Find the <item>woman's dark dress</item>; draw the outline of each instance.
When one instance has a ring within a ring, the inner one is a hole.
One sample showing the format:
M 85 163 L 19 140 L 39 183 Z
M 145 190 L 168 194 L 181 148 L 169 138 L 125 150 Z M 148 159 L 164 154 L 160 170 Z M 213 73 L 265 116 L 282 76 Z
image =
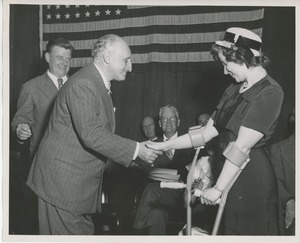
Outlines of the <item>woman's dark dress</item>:
M 222 153 L 230 141 L 236 140 L 240 127 L 243 126 L 260 132 L 264 134 L 263 138 L 253 147 L 250 153 L 250 161 L 241 174 L 229 192 L 223 216 L 224 228 L 224 234 L 235 235 L 274 235 L 278 234 L 278 214 L 277 185 L 274 170 L 266 154 L 265 145 L 272 135 L 274 131 L 281 108 L 283 97 L 283 92 L 281 88 L 268 74 L 267 76 L 255 84 L 249 89 L 243 93 L 239 93 L 241 84 L 233 84 L 228 87 L 216 109 L 212 116 L 214 124 L 220 135 L 220 139 L 219 148 Z M 223 155 L 222 162 L 226 161 Z

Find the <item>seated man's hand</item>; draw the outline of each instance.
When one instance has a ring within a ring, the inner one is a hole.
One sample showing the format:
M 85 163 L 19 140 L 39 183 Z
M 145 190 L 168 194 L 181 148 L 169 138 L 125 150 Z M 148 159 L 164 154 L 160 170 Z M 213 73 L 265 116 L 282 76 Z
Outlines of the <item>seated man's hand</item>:
M 16 134 L 19 140 L 19 142 L 22 142 L 26 140 L 30 137 L 31 137 L 32 133 L 30 128 L 28 124 L 18 124 L 17 128 L 16 129 Z
M 153 162 L 157 157 L 157 156 L 162 154 L 162 152 L 160 151 L 155 150 L 151 149 L 147 146 L 146 147 L 146 143 L 150 143 L 148 142 L 144 142 L 140 143 L 140 149 L 139 147 L 138 157 L 145 161 L 145 162 L 149 163 L 153 163 Z

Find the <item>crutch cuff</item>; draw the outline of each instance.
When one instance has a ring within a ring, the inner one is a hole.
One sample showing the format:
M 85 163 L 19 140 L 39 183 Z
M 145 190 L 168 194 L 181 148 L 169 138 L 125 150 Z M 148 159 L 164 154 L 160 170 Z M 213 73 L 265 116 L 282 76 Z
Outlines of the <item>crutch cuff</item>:
M 229 143 L 225 150 L 223 151 L 223 155 L 232 163 L 239 167 L 241 167 L 244 163 L 247 159 L 248 161 L 249 156 L 242 151 L 240 149 L 234 142 L 230 142 L 232 143 Z
M 192 126 L 194 127 L 190 127 L 188 133 L 189 134 L 192 145 L 195 148 L 200 147 L 205 145 L 205 141 L 202 128 L 201 126 Z

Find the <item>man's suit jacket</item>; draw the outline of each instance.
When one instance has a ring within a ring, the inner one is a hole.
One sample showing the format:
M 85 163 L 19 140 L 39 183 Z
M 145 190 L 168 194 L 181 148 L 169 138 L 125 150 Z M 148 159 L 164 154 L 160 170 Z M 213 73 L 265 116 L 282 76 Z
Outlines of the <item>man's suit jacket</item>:
M 55 98 L 57 96 L 58 90 L 46 72 L 42 75 L 35 78 L 23 84 L 21 90 L 17 106 L 17 111 L 13 119 L 12 124 L 12 128 L 14 132 L 15 132 L 18 125 L 23 123 L 28 124 L 31 128 L 32 132 L 32 136 L 30 142 L 30 159 L 31 161 L 37 149 L 45 131 L 47 126 L 52 109 Z
M 291 199 L 295 199 L 295 133 L 294 133 L 284 140 L 271 145 L 269 148 L 269 156 L 275 170 L 276 175 L 278 184 L 278 192 L 280 203 L 280 209 L 284 212 L 287 201 Z M 281 232 L 284 232 L 284 218 L 280 222 L 282 223 L 281 228 Z M 282 216 L 282 213 L 279 213 L 280 217 Z
M 295 198 L 295 132 L 294 134 L 282 141 L 272 144 L 269 148 L 269 155 L 276 172 L 277 179 L 279 183 L 279 194 L 281 202 L 284 206 L 287 201 L 292 198 Z
M 66 210 L 76 213 L 94 213 L 97 207 L 101 211 L 101 189 L 103 173 L 107 158 L 128 167 L 133 158 L 136 147 L 136 142 L 116 135 L 114 134 L 115 124 L 114 112 L 111 98 L 105 86 L 101 76 L 94 64 L 91 65 L 83 68 L 73 75 L 60 91 L 55 102 L 52 114 L 50 118 L 49 125 L 34 159 L 27 183 L 38 196 L 49 203 Z

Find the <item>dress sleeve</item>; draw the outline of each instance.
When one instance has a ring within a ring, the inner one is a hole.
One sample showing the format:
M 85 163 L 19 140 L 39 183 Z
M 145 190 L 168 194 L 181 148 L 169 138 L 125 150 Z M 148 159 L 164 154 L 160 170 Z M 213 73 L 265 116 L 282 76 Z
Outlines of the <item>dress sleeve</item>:
M 249 108 L 245 116 L 242 121 L 241 125 L 261 132 L 266 135 L 276 121 L 280 113 L 283 100 L 283 91 L 273 86 L 268 88 L 261 91 L 255 98 L 251 103 Z
M 232 96 L 232 95 L 239 87 L 239 86 L 234 84 L 230 84 L 226 89 L 223 94 L 217 106 L 216 105 L 216 109 L 222 107 L 224 103 L 225 100 L 229 98 L 228 97 Z M 210 118 L 215 121 L 216 111 L 215 109 Z

